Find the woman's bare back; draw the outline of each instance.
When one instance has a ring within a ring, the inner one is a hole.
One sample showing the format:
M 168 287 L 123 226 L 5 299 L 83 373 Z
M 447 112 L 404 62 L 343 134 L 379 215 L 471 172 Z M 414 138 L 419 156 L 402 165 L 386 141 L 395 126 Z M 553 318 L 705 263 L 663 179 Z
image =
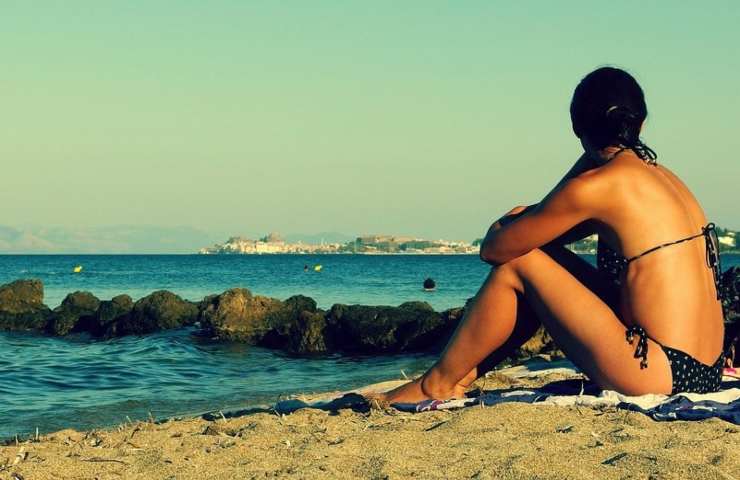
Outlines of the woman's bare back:
M 631 262 L 626 270 L 621 293 L 621 316 L 626 323 L 640 325 L 658 342 L 686 352 L 706 364 L 713 364 L 722 350 L 723 330 L 722 308 L 717 298 L 712 270 L 707 267 L 705 238 L 699 238 L 662 248 Z M 607 206 L 601 223 L 603 235 L 615 250 L 630 258 L 658 245 L 700 233 L 707 222 L 704 212 L 686 185 L 666 167 L 648 164 L 631 152 L 624 152 L 602 168 L 608 171 L 613 181 L 612 194 L 605 199 Z

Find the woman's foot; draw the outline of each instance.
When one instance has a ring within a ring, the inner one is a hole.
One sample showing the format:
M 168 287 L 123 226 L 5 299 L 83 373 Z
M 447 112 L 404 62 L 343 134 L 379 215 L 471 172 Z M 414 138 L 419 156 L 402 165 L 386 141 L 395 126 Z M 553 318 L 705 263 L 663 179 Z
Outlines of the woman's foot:
M 389 391 L 371 395 L 367 395 L 369 399 L 376 401 L 381 404 L 389 405 L 395 403 L 417 403 L 426 400 L 434 399 L 437 400 L 446 400 L 454 398 L 463 398 L 467 389 L 477 377 L 477 370 L 475 368 L 459 382 L 450 387 L 444 387 L 441 380 L 434 370 L 431 370 L 420 377 L 408 383 Z

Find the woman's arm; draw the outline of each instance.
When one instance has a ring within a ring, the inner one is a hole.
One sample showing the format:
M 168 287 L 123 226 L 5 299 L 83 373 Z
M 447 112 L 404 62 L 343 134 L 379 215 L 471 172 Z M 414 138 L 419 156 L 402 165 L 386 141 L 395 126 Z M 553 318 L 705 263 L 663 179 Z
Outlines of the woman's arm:
M 510 221 L 498 222 L 491 227 L 481 245 L 480 255 L 482 260 L 495 265 L 504 263 L 555 240 L 594 217 L 601 183 L 597 175 L 587 174 L 560 183 L 542 202 Z
M 551 242 L 558 245 L 566 245 L 580 240 L 596 233 L 596 223 L 588 220 L 575 226 L 557 238 Z M 553 189 L 553 191 L 560 187 L 570 180 L 579 176 L 587 171 L 598 167 L 598 164 L 594 161 L 592 157 L 584 153 L 579 158 Z
M 593 222 L 587 221 L 573 227 L 562 235 L 551 242 L 558 245 L 566 245 L 582 239 L 595 233 L 595 226 Z M 568 181 L 597 166 L 589 156 L 584 153 L 575 163 L 553 189 L 553 191 L 559 188 Z M 532 211 L 539 205 L 535 204 L 533 205 L 516 207 L 496 221 L 489 230 L 495 230 L 512 222 L 523 215 Z

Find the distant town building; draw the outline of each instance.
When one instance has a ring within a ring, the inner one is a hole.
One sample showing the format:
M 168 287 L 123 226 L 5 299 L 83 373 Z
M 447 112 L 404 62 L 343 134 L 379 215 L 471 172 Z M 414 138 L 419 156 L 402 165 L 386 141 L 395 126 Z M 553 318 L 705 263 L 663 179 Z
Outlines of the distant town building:
M 478 253 L 478 249 L 469 243 L 461 241 L 436 240 L 434 241 L 405 236 L 375 235 L 357 237 L 354 243 L 353 250 L 356 253 L 385 253 L 448 254 L 460 253 L 461 254 L 473 254 Z
M 478 249 L 467 242 L 440 240 L 431 241 L 407 236 L 377 235 L 367 235 L 358 237 L 353 241 L 344 244 L 336 243 L 322 244 L 286 243 L 278 233 L 272 233 L 257 240 L 237 236 L 229 238 L 225 243 L 200 249 L 199 254 L 354 254 L 387 254 L 392 253 L 405 254 L 478 254 Z
M 284 239 L 277 233 L 275 232 L 271 232 L 266 236 L 260 239 L 260 242 L 269 243 L 284 243 Z

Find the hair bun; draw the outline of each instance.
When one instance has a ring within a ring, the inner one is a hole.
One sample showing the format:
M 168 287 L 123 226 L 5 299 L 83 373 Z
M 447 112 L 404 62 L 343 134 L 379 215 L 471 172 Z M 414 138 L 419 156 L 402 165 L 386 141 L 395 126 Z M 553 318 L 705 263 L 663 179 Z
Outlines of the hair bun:
M 605 116 L 610 119 L 623 120 L 637 120 L 640 118 L 628 107 L 616 105 L 613 105 L 608 108 L 605 113 Z
M 588 74 L 580 81 L 573 94 L 570 106 L 570 111 L 573 130 L 577 137 L 587 139 L 589 144 L 595 149 L 600 150 L 608 146 L 620 146 L 633 149 L 643 160 L 651 160 L 655 157 L 654 153 L 642 143 L 639 137 L 642 125 L 647 116 L 647 108 L 642 89 L 632 75 L 621 69 L 613 67 L 601 67 Z

